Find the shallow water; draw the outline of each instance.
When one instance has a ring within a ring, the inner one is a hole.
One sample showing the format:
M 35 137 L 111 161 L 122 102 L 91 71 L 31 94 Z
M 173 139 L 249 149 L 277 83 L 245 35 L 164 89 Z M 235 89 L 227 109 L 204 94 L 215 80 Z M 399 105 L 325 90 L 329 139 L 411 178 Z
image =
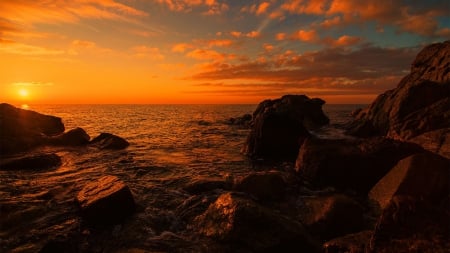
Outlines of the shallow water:
M 42 148 L 36 152 L 54 152 L 62 157 L 63 165 L 54 170 L 38 171 L 0 171 L 0 252 L 36 252 L 48 241 L 54 239 L 68 239 L 77 242 L 76 248 L 81 251 L 108 252 L 123 248 L 138 248 L 150 250 L 173 251 L 170 247 L 182 247 L 186 250 L 203 242 L 186 242 L 182 246 L 178 245 L 183 240 L 178 237 L 186 236 L 182 226 L 178 224 L 175 210 L 185 201 L 192 197 L 181 189 L 183 185 L 196 179 L 207 178 L 223 179 L 227 176 L 238 177 L 252 171 L 252 165 L 248 159 L 240 153 L 249 130 L 240 127 L 224 124 L 228 118 L 240 116 L 246 113 L 252 113 L 257 105 L 38 105 L 29 108 L 45 114 L 55 115 L 62 118 L 67 130 L 77 127 L 83 127 L 92 138 L 103 132 L 110 132 L 125 138 L 131 143 L 127 150 L 113 151 L 99 151 L 94 148 Z M 132 191 L 138 205 L 138 211 L 124 226 L 117 226 L 110 230 L 96 231 L 87 228 L 79 217 L 74 199 L 78 191 L 87 183 L 105 175 L 115 175 L 127 183 Z M 318 136 L 332 138 L 342 138 L 343 133 L 338 126 L 350 119 L 350 112 L 361 105 L 325 105 L 324 109 L 333 124 L 315 132 Z

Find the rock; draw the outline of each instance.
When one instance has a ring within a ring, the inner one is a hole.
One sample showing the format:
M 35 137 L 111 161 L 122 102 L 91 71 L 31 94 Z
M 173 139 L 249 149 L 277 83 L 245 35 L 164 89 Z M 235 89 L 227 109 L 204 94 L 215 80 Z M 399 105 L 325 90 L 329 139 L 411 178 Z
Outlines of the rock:
M 256 172 L 248 175 L 243 178 L 235 184 L 234 188 L 235 190 L 247 193 L 263 201 L 269 200 L 279 200 L 285 197 L 285 193 L 287 189 L 287 184 L 281 172 L 277 171 L 269 171 L 267 172 Z
M 376 137 L 372 138 L 358 140 L 352 139 L 333 139 L 335 140 L 311 138 L 307 139 L 302 146 L 299 152 L 295 168 L 299 175 L 303 178 L 309 181 L 314 185 L 319 187 L 330 186 L 343 190 L 352 190 L 362 195 L 366 195 L 373 186 L 400 160 L 410 155 L 424 151 L 421 147 L 415 144 L 402 142 L 381 137 Z
M 76 128 L 69 131 L 56 136 L 51 137 L 47 140 L 49 144 L 65 146 L 77 146 L 86 145 L 89 143 L 90 137 L 83 128 Z
M 246 248 L 251 252 L 317 252 L 318 250 L 316 245 L 310 238 L 301 224 L 276 213 L 269 209 L 259 205 L 253 201 L 249 199 L 239 195 L 231 193 L 222 194 L 213 204 L 211 204 L 206 212 L 195 219 L 197 228 L 195 229 L 205 236 L 209 237 L 229 245 L 239 245 L 239 249 Z
M 104 176 L 98 180 L 87 184 L 83 188 L 77 195 L 76 200 L 80 207 L 82 217 L 90 224 L 96 226 L 101 226 L 121 223 L 125 218 L 134 212 L 135 208 L 135 204 L 134 199 L 127 185 L 115 176 Z
M 295 160 L 299 148 L 304 139 L 310 135 L 307 129 L 313 129 L 328 124 L 329 120 L 322 111 L 322 105 L 326 102 L 317 98 L 311 99 L 304 95 L 286 95 L 281 98 L 273 100 L 266 100 L 260 103 L 254 112 L 251 131 L 248 136 L 243 152 L 253 158 L 265 158 L 271 160 Z
M 54 154 L 33 154 L 31 155 L 26 155 L 24 156 L 0 160 L 0 170 L 39 170 L 49 169 L 61 166 L 61 159 L 58 155 Z
M 398 162 L 398 164 L 373 187 L 368 196 L 377 203 L 383 210 L 387 206 L 393 197 L 399 195 L 403 195 L 411 197 L 415 199 L 434 203 L 438 203 L 443 200 L 448 196 L 449 190 L 450 160 L 435 154 L 429 153 L 423 153 L 410 156 Z
M 101 133 L 100 135 L 93 139 L 90 143 L 90 144 L 99 148 L 100 149 L 124 149 L 129 146 L 129 142 L 124 139 L 118 136 L 108 133 Z
M 299 215 L 302 222 L 308 229 L 313 234 L 321 238 L 326 240 L 351 233 L 359 231 L 364 227 L 364 210 L 360 204 L 354 200 L 342 194 L 335 194 L 328 196 L 321 196 L 303 199 L 304 203 L 301 209 Z
M 250 114 L 245 114 L 245 115 L 238 117 L 233 118 L 229 118 L 226 122 L 226 124 L 231 125 L 233 125 L 245 127 L 249 127 L 252 119 L 252 115 Z
M 56 135 L 64 132 L 64 126 L 60 118 L 42 114 L 32 111 L 20 109 L 6 103 L 2 103 L 0 106 L 0 138 L 2 141 L 2 145 L 0 145 L 0 150 L 2 154 L 13 153 L 24 151 L 42 144 L 46 136 Z
M 363 231 L 357 233 L 351 234 L 336 238 L 327 242 L 323 246 L 323 252 L 326 253 L 364 253 L 368 252 L 370 239 L 372 235 L 372 231 L 367 230 Z
M 449 237 L 450 233 L 448 223 L 450 219 L 449 205 L 450 201 L 448 189 L 449 190 L 450 160 L 431 153 L 424 153 L 410 156 L 402 160 L 384 177 L 374 186 L 369 195 L 382 208 L 382 214 L 377 223 L 371 242 L 371 249 L 375 252 L 446 252 L 450 247 Z
M 426 132 L 444 128 L 450 128 L 450 41 L 444 41 L 446 42 L 433 44 L 426 47 L 418 54 L 411 67 L 411 73 L 402 79 L 396 88 L 382 94 L 370 105 L 365 114 L 357 118 L 353 123 L 348 126 L 348 133 L 358 136 L 363 136 L 384 135 L 388 137 L 404 140 L 408 140 Z
M 437 129 L 439 130 L 430 131 L 415 137 L 408 141 L 421 145 L 425 149 L 450 159 L 450 128 Z
M 214 190 L 219 189 L 227 190 L 231 189 L 231 182 L 227 182 L 226 180 L 203 179 L 198 179 L 191 182 L 190 182 L 183 187 L 183 189 L 191 194 L 199 194 L 205 192 Z

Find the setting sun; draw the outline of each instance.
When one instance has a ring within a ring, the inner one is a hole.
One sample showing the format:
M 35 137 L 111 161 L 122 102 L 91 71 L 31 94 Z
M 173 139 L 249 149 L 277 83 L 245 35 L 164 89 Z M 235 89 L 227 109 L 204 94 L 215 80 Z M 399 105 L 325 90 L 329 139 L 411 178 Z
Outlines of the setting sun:
M 20 97 L 24 98 L 29 96 L 29 91 L 27 89 L 23 88 L 19 89 L 18 93 L 20 96 Z

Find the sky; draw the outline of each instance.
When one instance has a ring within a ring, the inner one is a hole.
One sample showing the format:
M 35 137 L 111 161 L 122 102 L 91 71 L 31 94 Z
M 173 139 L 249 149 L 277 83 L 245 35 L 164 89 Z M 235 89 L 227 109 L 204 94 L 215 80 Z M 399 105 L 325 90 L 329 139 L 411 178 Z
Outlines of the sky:
M 450 39 L 450 2 L 430 0 L 276 0 L 254 1 L 226 0 L 0 0 L 0 102 L 19 104 L 227 104 L 255 104 L 265 99 L 279 97 L 286 94 L 304 94 L 310 97 L 320 97 L 328 103 L 367 104 L 384 91 L 394 88 L 402 77 L 409 73 L 410 66 L 416 55 L 425 45 Z

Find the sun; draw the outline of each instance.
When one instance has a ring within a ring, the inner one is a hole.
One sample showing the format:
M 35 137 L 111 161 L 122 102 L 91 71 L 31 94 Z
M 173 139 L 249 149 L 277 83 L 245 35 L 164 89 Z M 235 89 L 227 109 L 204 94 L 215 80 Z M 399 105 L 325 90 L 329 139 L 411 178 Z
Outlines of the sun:
M 29 91 L 27 89 L 23 88 L 22 88 L 18 90 L 18 93 L 20 97 L 25 98 L 29 96 Z

